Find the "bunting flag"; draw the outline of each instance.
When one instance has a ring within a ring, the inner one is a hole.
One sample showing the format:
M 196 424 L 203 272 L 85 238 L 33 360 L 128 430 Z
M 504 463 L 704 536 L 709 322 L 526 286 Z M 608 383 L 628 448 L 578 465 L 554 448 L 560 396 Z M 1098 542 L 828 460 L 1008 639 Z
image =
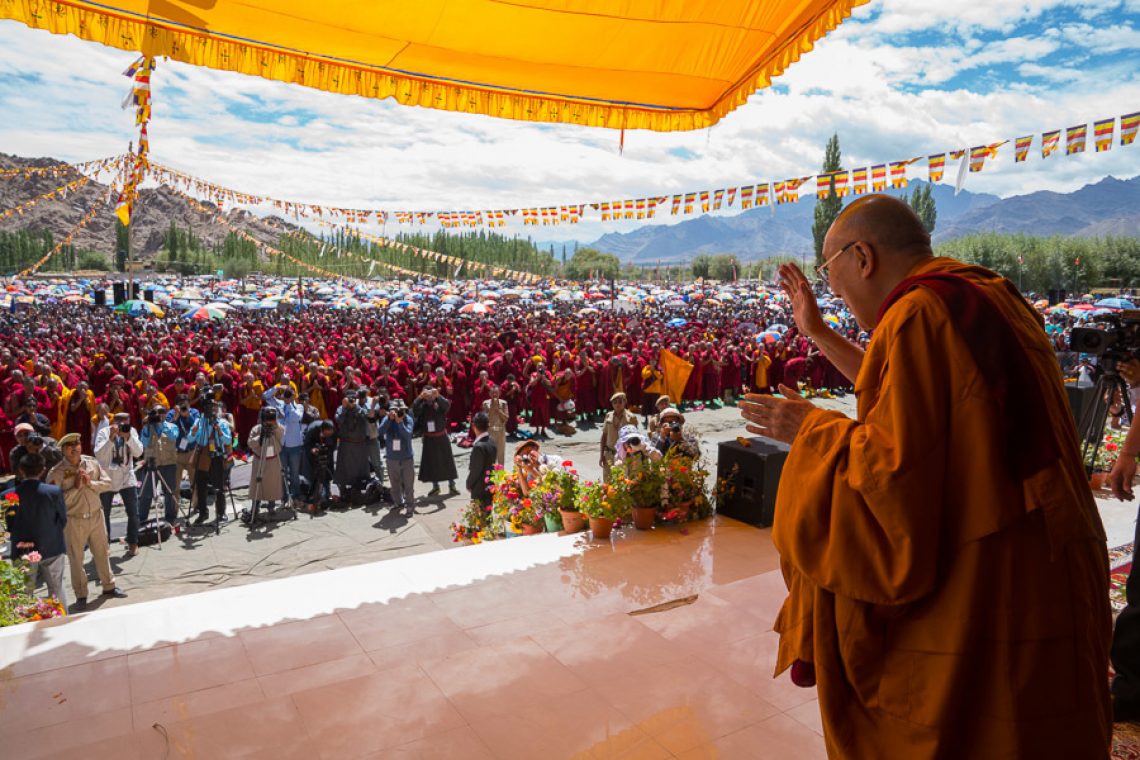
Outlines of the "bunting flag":
M 727 206 L 731 208 L 734 204 L 735 199 L 737 191 L 737 188 L 729 188 L 727 191 Z
M 1033 138 L 1031 134 L 1030 136 L 1020 137 L 1015 140 L 1015 162 L 1020 163 L 1025 161 L 1032 143 Z
M 775 202 L 777 205 L 786 203 L 785 192 L 785 188 L 786 182 L 777 182 L 772 185 L 775 198 Z M 759 203 L 758 205 L 763 205 L 763 203 Z
M 891 162 L 890 167 L 891 186 L 894 188 L 903 188 L 907 186 L 909 181 L 906 175 L 907 167 L 917 159 L 911 159 L 906 161 Z
M 741 208 L 745 210 L 750 209 L 753 204 L 753 200 L 754 187 L 751 185 L 741 188 L 740 194 L 741 198 Z
M 672 215 L 677 215 L 679 212 L 682 200 L 682 196 L 678 194 L 674 194 L 672 198 L 672 209 L 671 211 Z
M 98 212 L 110 199 L 113 194 L 113 190 L 110 186 L 107 190 L 87 212 L 65 237 L 43 256 L 31 265 L 17 273 L 16 278 L 24 278 L 34 274 L 38 271 L 54 256 L 66 246 L 70 245 L 79 231 L 86 227 L 95 217 Z
M 866 167 L 853 170 L 852 175 L 852 179 L 853 191 L 855 195 L 861 195 L 867 193 L 867 184 L 868 176 Z
M 1046 158 L 1053 154 L 1059 146 L 1061 130 L 1055 130 L 1042 134 L 1042 145 L 1041 150 L 1042 158 Z
M 886 189 L 886 165 L 880 164 L 872 167 L 872 190 L 875 192 L 879 192 Z
M 721 209 L 724 197 L 725 191 L 724 189 L 720 189 L 715 191 L 712 205 L 713 210 L 717 210 Z
M 702 212 L 709 212 L 709 191 L 703 191 L 699 193 L 700 199 L 700 203 Z
M 834 173 L 818 174 L 816 180 L 817 189 L 816 194 L 818 200 L 825 200 L 830 194 L 833 187 L 833 183 Z
M 991 158 L 996 158 L 997 154 L 997 149 L 1008 141 L 1003 141 L 998 143 L 994 143 L 987 146 L 978 146 L 970 149 L 969 170 L 972 174 L 983 170 L 986 159 Z
M 1128 146 L 1133 142 L 1140 127 L 1140 112 L 1125 115 L 1120 117 L 1120 146 Z
M 931 183 L 936 183 L 941 181 L 944 175 L 946 156 L 945 152 L 928 156 L 928 178 Z
M 693 206 L 696 200 L 696 193 L 686 193 L 684 197 L 684 214 L 692 214 Z
M 1094 122 L 1094 134 L 1095 152 L 1101 152 L 1111 150 L 1115 127 L 1115 117 Z
M 838 197 L 842 198 L 847 195 L 847 185 L 849 176 L 847 170 L 842 170 L 835 174 L 835 190 Z
M 80 188 L 91 181 L 90 177 L 82 176 L 75 180 L 6 210 L 0 211 L 0 224 L 16 214 L 22 215 L 26 211 L 43 201 L 55 198 L 62 198 L 71 192 Z
M 132 90 L 123 104 L 124 108 L 133 103 L 136 109 L 136 123 L 140 128 L 138 144 L 130 173 L 124 180 L 116 205 L 115 214 L 124 226 L 129 226 L 133 208 L 138 196 L 138 187 L 146 176 L 149 168 L 149 148 L 148 125 L 150 117 L 150 79 L 155 67 L 155 59 L 149 56 L 140 56 L 123 74 L 133 79 Z M 233 198 L 233 193 L 228 194 Z
M 770 202 L 770 185 L 766 183 L 755 186 L 755 205 L 758 207 L 767 206 Z
M 1077 126 L 1067 128 L 1066 133 L 1066 154 L 1069 155 L 1085 152 L 1087 132 L 1087 125 L 1082 124 Z

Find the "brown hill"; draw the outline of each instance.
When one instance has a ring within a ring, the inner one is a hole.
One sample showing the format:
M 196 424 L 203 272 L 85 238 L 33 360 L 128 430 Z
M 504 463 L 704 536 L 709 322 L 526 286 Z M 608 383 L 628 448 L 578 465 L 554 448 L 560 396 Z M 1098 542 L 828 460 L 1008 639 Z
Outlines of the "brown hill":
M 230 231 L 212 215 L 201 213 L 167 186 L 142 189 L 131 223 L 131 243 L 133 259 L 141 261 L 155 257 L 163 248 L 166 233 L 172 221 L 180 228 L 189 229 L 208 246 L 220 245 Z M 21 214 L 16 214 L 0 223 L 1 231 L 28 229 L 36 231 L 49 230 L 57 241 L 66 236 L 89 210 L 107 191 L 106 185 L 93 181 L 64 197 L 41 201 Z M 12 208 L 76 179 L 79 175 L 73 172 L 66 175 L 34 175 L 30 178 L 0 176 L 0 211 Z M 114 253 L 115 241 L 114 198 L 77 235 L 74 243 L 77 250 L 92 250 L 110 256 Z M 225 215 L 228 222 L 267 243 L 273 243 L 284 233 L 297 228 L 277 217 L 259 217 L 243 210 L 232 209 Z M 47 158 L 25 158 L 0 153 L 0 170 L 30 167 L 64 166 L 62 162 Z

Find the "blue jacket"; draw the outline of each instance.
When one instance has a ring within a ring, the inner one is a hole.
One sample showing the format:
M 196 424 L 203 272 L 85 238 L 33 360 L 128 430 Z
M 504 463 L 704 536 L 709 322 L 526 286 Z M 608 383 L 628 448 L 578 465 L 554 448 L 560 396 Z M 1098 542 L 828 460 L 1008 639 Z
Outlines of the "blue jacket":
M 276 388 L 269 388 L 263 395 L 264 402 L 278 412 L 278 422 L 284 430 L 283 446 L 287 448 L 299 447 L 304 444 L 304 426 L 302 420 L 304 410 L 303 406 L 295 402 L 287 403 L 275 397 Z
M 412 434 L 414 422 L 412 413 L 406 412 L 402 424 L 394 422 L 390 417 L 384 416 L 379 423 L 378 430 L 379 434 L 385 441 L 385 458 L 396 460 L 413 459 L 412 444 Z
M 176 449 L 180 452 L 184 452 L 190 450 L 193 446 L 193 442 L 189 436 L 190 431 L 200 416 L 200 412 L 196 409 L 192 407 L 188 411 L 188 415 L 185 419 L 179 416 L 177 408 L 171 409 L 166 416 L 166 421 L 174 426 L 178 432 Z
M 15 490 L 20 499 L 11 528 L 13 555 L 21 556 L 29 550 L 15 548 L 20 542 L 31 542 L 44 560 L 63 554 L 66 550 L 64 538 L 64 527 L 67 521 L 66 507 L 61 488 L 33 479 L 26 479 L 17 484 Z

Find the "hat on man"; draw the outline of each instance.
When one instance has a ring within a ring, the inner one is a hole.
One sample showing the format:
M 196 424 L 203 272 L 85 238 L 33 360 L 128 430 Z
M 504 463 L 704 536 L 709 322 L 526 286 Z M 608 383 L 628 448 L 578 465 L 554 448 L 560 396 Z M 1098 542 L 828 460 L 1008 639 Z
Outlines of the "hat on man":
M 515 453 L 519 454 L 528 448 L 540 449 L 541 445 L 539 441 L 535 439 L 528 439 L 521 442 L 517 447 Z
M 18 435 L 25 432 L 29 433 L 34 432 L 34 426 L 28 423 L 20 423 L 15 426 L 14 430 L 14 434 Z
M 667 418 L 671 417 L 675 418 L 684 423 L 684 416 L 676 407 L 669 407 L 659 412 L 659 421 L 664 422 Z
M 81 442 L 81 437 L 79 433 L 68 433 L 61 437 L 58 442 L 61 448 L 72 444 L 79 445 Z
M 407 410 L 407 406 L 403 399 L 398 397 L 395 397 L 390 400 L 388 408 L 392 411 Z
M 671 400 L 669 396 L 665 395 L 661 395 L 656 399 L 655 405 L 658 409 L 662 409 L 662 407 L 667 407 L 671 404 Z
M 113 420 L 117 422 L 128 421 L 130 417 L 129 413 L 125 412 L 118 412 L 113 415 Z
M 617 401 L 626 402 L 627 398 L 625 392 L 615 392 L 610 398 L 610 402 L 613 403 Z

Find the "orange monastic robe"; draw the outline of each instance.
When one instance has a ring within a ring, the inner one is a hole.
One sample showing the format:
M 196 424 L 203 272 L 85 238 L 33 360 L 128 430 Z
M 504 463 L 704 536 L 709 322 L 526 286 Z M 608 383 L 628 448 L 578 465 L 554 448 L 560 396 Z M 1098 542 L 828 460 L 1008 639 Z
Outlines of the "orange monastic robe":
M 1077 452 L 1077 439 L 1055 358 L 1040 324 L 1011 286 L 994 273 L 940 257 L 922 261 L 910 274 L 950 270 L 979 285 L 1010 323 L 1040 385 L 1045 417 L 1059 453 L 1053 462 L 1022 480 L 1005 455 L 1001 408 L 976 366 L 971 351 L 940 298 L 925 286 L 909 291 L 888 309 L 878 324 L 856 380 L 857 420 L 821 408 L 808 413 L 784 466 L 773 532 L 790 592 L 774 628 L 781 634 L 777 675 L 798 659 L 814 663 L 829 758 L 1100 758 L 1108 756 L 1112 732 L 1107 672 L 1111 632 L 1105 535 Z

